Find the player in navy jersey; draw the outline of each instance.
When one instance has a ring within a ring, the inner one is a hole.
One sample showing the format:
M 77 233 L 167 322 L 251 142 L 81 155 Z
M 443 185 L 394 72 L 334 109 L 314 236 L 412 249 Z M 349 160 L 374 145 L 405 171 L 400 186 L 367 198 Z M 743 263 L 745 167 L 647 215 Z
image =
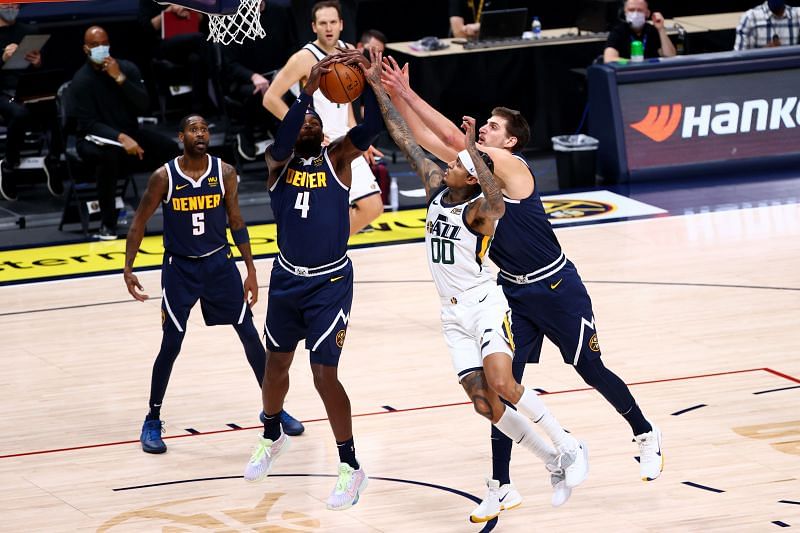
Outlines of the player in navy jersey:
M 164 254 L 161 279 L 162 293 L 162 344 L 153 366 L 148 413 L 144 422 L 140 439 L 144 451 L 150 453 L 164 453 L 167 449 L 161 437 L 163 423 L 160 419 L 160 411 L 173 365 L 178 355 L 186 330 L 190 311 L 199 298 L 206 325 L 231 324 L 238 334 L 258 383 L 262 383 L 266 362 L 266 353 L 253 324 L 250 307 L 257 302 L 258 288 L 247 229 L 238 207 L 237 175 L 233 167 L 207 153 L 209 134 L 207 121 L 199 115 L 190 115 L 181 120 L 178 136 L 184 147 L 183 155 L 168 162 L 152 174 L 132 222 L 126 243 L 126 256 L 123 274 L 128 291 L 138 302 L 148 299 L 132 267 L 144 235 L 146 223 L 158 207 L 162 206 L 164 221 Z M 226 237 L 227 224 L 249 272 L 243 284 Z M 286 423 L 294 432 L 303 430 L 300 423 L 285 414 Z
M 441 319 L 443 331 L 459 381 L 472 401 L 476 412 L 490 420 L 497 429 L 533 453 L 545 463 L 548 471 L 564 479 L 564 485 L 556 487 L 553 498 L 559 500 L 569 496 L 568 490 L 582 482 L 588 473 L 588 454 L 585 445 L 565 431 L 535 392 L 522 386 L 513 377 L 513 338 L 508 304 L 491 268 L 484 262 L 487 249 L 491 251 L 491 238 L 506 209 L 500 185 L 492 176 L 493 163 L 487 154 L 475 151 L 475 119 L 465 118 L 462 127 L 466 132 L 466 149 L 458 154 L 444 172 L 424 154 L 411 135 L 405 122 L 393 106 L 377 74 L 366 78 L 376 93 L 389 132 L 423 181 L 428 201 L 426 221 L 426 252 L 430 269 L 442 303 Z M 518 506 L 522 500 L 517 492 L 501 494 L 498 480 L 487 480 L 488 494 L 486 499 L 470 516 L 471 522 L 486 522 L 496 517 L 500 512 Z M 552 444 L 539 437 L 533 429 L 534 425 L 542 429 L 551 440 Z M 501 398 L 514 405 L 517 410 L 504 407 Z M 379 55 L 372 51 L 373 62 L 379 61 Z
M 337 366 L 345 338 L 353 294 L 353 270 L 346 252 L 349 233 L 349 190 L 351 182 L 351 162 L 367 149 L 379 132 L 382 125 L 374 94 L 367 88 L 364 92 L 365 111 L 364 122 L 323 148 L 323 121 L 309 106 L 322 74 L 328 72 L 333 62 L 357 63 L 362 56 L 357 50 L 349 50 L 323 59 L 312 68 L 303 91 L 288 111 L 266 155 L 268 170 L 268 187 L 276 222 L 279 253 L 273 264 L 270 282 L 265 337 L 269 355 L 263 387 L 264 431 L 245 469 L 244 478 L 250 482 L 267 478 L 275 459 L 287 449 L 289 441 L 277 421 L 289 384 L 289 370 L 298 342 L 303 338 L 309 351 L 314 384 L 324 404 L 335 437 L 340 459 L 338 480 L 327 501 L 328 510 L 347 509 L 356 503 L 367 484 L 367 478 L 355 455 L 349 398 L 338 378 Z M 379 71 L 380 64 L 370 67 Z
M 514 376 L 520 382 L 527 362 L 538 362 L 544 336 L 558 346 L 565 362 L 571 365 L 587 384 L 595 388 L 629 423 L 640 451 L 640 477 L 647 481 L 657 479 L 663 468 L 660 430 L 646 419 L 624 382 L 603 365 L 590 297 L 573 264 L 565 257 L 544 211 L 532 172 L 519 152 L 530 137 L 528 124 L 518 111 L 500 107 L 493 110 L 492 115 L 480 130 L 479 148 L 490 154 L 495 164 L 494 174 L 502 184 L 506 202 L 506 213 L 498 224 L 490 256 L 500 269 L 498 282 L 503 288 L 512 312 L 512 327 L 516 343 Z M 383 82 L 388 88 L 399 111 L 407 121 L 419 143 L 445 162 L 464 147 L 464 136 L 454 124 L 424 101 L 409 87 L 407 66 L 401 68 L 391 57 L 384 61 Z M 512 442 L 493 427 L 492 434 L 493 476 L 505 491 L 515 491 L 510 482 L 509 465 Z M 554 477 L 550 480 L 555 485 L 562 482 Z

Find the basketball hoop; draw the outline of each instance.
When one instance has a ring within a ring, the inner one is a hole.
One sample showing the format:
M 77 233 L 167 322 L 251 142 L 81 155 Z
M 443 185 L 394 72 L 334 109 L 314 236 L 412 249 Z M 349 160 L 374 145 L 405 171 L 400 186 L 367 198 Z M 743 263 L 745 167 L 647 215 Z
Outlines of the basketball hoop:
M 224 45 L 234 42 L 241 44 L 247 39 L 265 38 L 266 33 L 260 22 L 260 0 L 240 0 L 238 9 L 234 14 L 224 15 L 209 13 L 209 40 Z

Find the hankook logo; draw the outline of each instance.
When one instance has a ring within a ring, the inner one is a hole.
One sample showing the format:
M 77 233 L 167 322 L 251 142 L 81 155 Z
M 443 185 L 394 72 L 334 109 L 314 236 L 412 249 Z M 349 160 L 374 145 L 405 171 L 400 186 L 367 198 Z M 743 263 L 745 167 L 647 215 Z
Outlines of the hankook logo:
M 657 143 L 666 141 L 680 128 L 681 138 L 686 139 L 708 137 L 712 135 L 726 135 L 784 129 L 794 129 L 800 125 L 800 100 L 795 96 L 784 98 L 746 100 L 740 103 L 732 102 L 721 102 L 713 105 L 685 106 L 678 104 L 650 106 L 643 119 L 629 126 Z

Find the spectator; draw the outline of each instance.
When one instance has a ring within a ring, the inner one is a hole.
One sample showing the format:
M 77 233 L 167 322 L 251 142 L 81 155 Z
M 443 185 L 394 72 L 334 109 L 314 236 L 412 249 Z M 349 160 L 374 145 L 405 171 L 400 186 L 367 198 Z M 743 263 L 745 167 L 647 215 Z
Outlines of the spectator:
M 197 29 L 162 38 L 164 14 L 174 15 L 177 19 L 188 19 L 199 14 L 184 7 L 173 4 L 162 5 L 150 0 L 140 0 L 139 15 L 140 24 L 146 37 L 149 41 L 150 55 L 157 59 L 164 60 L 187 69 L 191 80 L 191 112 L 200 112 L 210 108 L 210 102 L 208 88 L 209 72 L 207 66 L 209 62 L 209 54 L 206 36 Z
M 368 50 L 372 49 L 377 52 L 384 53 L 387 39 L 384 33 L 378 30 L 370 29 L 363 32 L 360 40 L 356 45 L 357 49 L 364 51 L 368 55 Z
M 461 38 L 477 39 L 480 28 L 480 21 L 482 12 L 488 10 L 504 9 L 509 7 L 504 0 L 449 0 L 450 30 L 452 37 Z
M 769 0 L 745 12 L 736 30 L 735 50 L 739 50 L 794 45 L 800 44 L 800 12 L 798 8 L 786 5 L 785 0 Z
M 0 114 L 7 128 L 5 157 L 0 163 L 0 196 L 10 201 L 16 199 L 17 187 L 13 171 L 19 165 L 26 129 L 36 126 L 38 122 L 47 127 L 50 134 L 50 148 L 45 165 L 45 170 L 48 177 L 48 187 L 53 195 L 59 195 L 64 191 L 55 166 L 60 150 L 60 137 L 57 131 L 57 117 L 53 107 L 41 111 L 48 112 L 49 120 L 35 114 L 24 104 L 14 100 L 20 70 L 1 69 L 0 74 Z M 30 27 L 16 22 L 20 7 L 19 3 L 1 3 L 0 8 L 0 47 L 2 54 L 1 67 L 14 55 L 22 38 L 31 33 Z M 25 58 L 29 64 L 27 69 L 39 69 L 42 64 L 42 57 L 38 49 L 27 53 Z
M 257 155 L 255 145 L 257 127 L 262 124 L 272 135 L 276 130 L 279 121 L 262 106 L 263 94 L 267 91 L 274 71 L 281 67 L 288 58 L 296 40 L 292 33 L 291 10 L 287 5 L 262 0 L 260 4 L 261 15 L 260 22 L 267 35 L 265 39 L 246 40 L 241 44 L 231 44 L 220 48 L 223 58 L 222 65 L 224 77 L 223 89 L 227 97 L 235 103 L 237 109 L 229 109 L 229 113 L 237 118 L 241 123 L 241 130 L 237 135 L 237 143 L 240 156 L 249 161 L 255 160 Z
M 665 19 L 660 12 L 650 13 L 647 0 L 626 0 L 624 5 L 625 21 L 613 28 L 609 35 L 604 53 L 604 62 L 608 63 L 616 61 L 622 58 L 630 59 L 631 43 L 636 40 L 643 42 L 645 58 L 672 57 L 677 54 L 676 49 L 668 35 L 665 26 Z M 649 18 L 651 23 L 646 22 Z
M 117 212 L 115 205 L 115 191 L 117 179 L 133 171 L 135 160 L 130 156 L 135 156 L 142 163 L 142 170 L 151 171 L 180 152 L 175 140 L 157 132 L 141 129 L 138 122 L 138 114 L 147 112 L 149 99 L 138 68 L 129 61 L 116 59 L 110 55 L 109 37 L 106 31 L 98 26 L 92 26 L 85 31 L 83 48 L 88 60 L 74 75 L 70 89 L 72 115 L 77 121 L 77 151 L 84 160 L 94 166 L 102 224 L 98 238 L 105 240 L 116 240 Z M 95 141 L 86 139 L 88 135 L 94 136 Z

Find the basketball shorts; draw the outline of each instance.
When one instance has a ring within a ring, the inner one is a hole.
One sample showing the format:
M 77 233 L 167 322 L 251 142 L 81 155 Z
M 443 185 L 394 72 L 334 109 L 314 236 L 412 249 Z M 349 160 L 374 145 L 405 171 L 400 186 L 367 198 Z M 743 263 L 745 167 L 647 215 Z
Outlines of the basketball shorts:
M 245 320 L 252 320 L 252 313 L 244 298 L 244 292 L 241 276 L 229 247 L 225 247 L 213 254 L 203 258 L 188 258 L 165 252 L 161 272 L 162 298 L 162 327 L 174 327 L 180 332 L 184 332 L 191 309 L 199 299 L 204 319 L 207 325 L 240 324 Z
M 311 363 L 337 367 L 344 343 L 353 297 L 353 269 L 349 259 L 340 269 L 321 275 L 300 276 L 286 270 L 276 258 L 273 264 L 270 281 L 265 329 L 266 348 L 271 352 L 293 352 L 301 339 L 305 339 L 305 346 L 310 352 Z
M 559 348 L 565 363 L 576 365 L 581 358 L 592 359 L 600 357 L 601 353 L 598 341 L 591 300 L 585 286 L 573 264 L 568 260 L 563 268 L 548 278 L 529 284 L 516 284 L 502 277 L 497 280 L 502 287 L 514 317 L 512 328 L 516 347 L 515 362 L 538 363 L 544 335 Z
M 361 199 L 374 194 L 380 194 L 380 190 L 376 178 L 372 172 L 366 159 L 362 156 L 355 159 L 351 164 L 352 179 L 349 194 L 349 201 L 352 204 Z
M 501 288 L 491 281 L 450 298 L 442 298 L 441 318 L 444 337 L 449 349 L 454 369 L 458 376 L 459 381 L 469 373 L 483 368 L 483 358 L 494 353 L 504 353 L 512 357 L 514 344 L 511 327 L 511 313 Z

